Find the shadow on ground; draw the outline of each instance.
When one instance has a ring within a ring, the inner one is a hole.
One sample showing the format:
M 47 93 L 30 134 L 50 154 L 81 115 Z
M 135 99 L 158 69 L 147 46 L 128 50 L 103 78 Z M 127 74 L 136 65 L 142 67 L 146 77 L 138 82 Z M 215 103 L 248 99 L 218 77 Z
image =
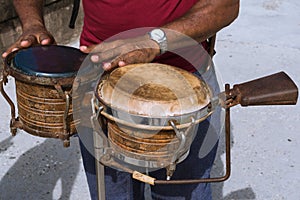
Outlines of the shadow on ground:
M 23 199 L 70 199 L 73 185 L 77 174 L 79 173 L 80 155 L 77 138 L 72 138 L 70 148 L 64 148 L 61 142 L 55 139 L 47 139 L 42 143 L 23 153 L 15 163 L 3 177 L 0 182 L 0 199 L 2 200 L 12 199 L 16 200 Z M 254 191 L 250 188 L 246 188 L 234 191 L 224 197 L 223 194 L 223 190 L 224 182 L 212 184 L 213 198 L 215 200 L 248 200 L 256 198 Z M 219 176 L 224 174 L 224 164 L 221 159 L 221 157 L 224 153 L 224 138 L 221 138 L 219 145 L 219 149 L 212 172 L 212 177 Z M 0 143 L 0 154 L 4 153 L 9 148 L 13 145 L 12 137 L 9 137 L 1 142 Z
M 13 200 L 26 199 L 69 199 L 76 176 L 78 174 L 80 165 L 80 155 L 77 138 L 72 138 L 71 145 L 69 148 L 64 148 L 61 142 L 55 139 L 47 139 L 42 143 L 34 147 L 21 155 L 12 167 L 8 171 L 0 181 L 0 199 L 2 200 L 15 199 Z M 11 141 L 11 137 L 10 137 L 0 143 L 1 151 L 0 149 L 0 154 L 6 151 L 6 149 L 13 144 Z
M 225 182 L 215 183 L 212 184 L 212 192 L 213 200 L 251 200 L 256 199 L 256 195 L 251 187 L 244 188 L 236 191 L 233 191 L 225 196 L 223 196 L 223 188 L 225 183 L 226 185 L 226 180 Z M 223 163 L 221 158 L 223 155 L 225 151 L 225 142 L 224 135 L 221 135 L 219 146 L 215 161 L 214 166 L 212 170 L 211 177 L 219 177 L 225 174 L 224 169 L 224 163 Z M 231 132 L 231 149 L 233 146 L 234 142 L 232 131 Z

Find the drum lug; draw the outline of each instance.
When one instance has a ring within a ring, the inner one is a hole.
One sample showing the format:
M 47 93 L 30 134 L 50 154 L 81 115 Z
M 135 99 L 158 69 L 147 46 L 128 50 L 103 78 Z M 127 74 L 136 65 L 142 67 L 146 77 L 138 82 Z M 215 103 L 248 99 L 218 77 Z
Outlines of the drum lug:
M 100 107 L 97 106 L 96 99 L 94 95 L 92 99 L 91 98 L 91 103 L 93 115 L 91 117 L 91 123 L 94 134 L 94 138 L 95 146 L 96 148 L 101 147 L 99 148 L 109 147 L 108 140 L 106 136 L 103 131 L 103 128 L 105 127 L 101 127 L 99 124 L 99 120 L 98 122 L 99 117 L 101 117 L 100 115 L 104 108 L 102 106 Z M 99 139 L 100 139 L 101 142 L 99 142 Z M 100 138 L 98 138 L 99 136 Z
M 57 133 L 57 137 L 63 141 L 63 146 L 65 147 L 69 147 L 70 145 L 70 134 L 71 136 L 70 129 L 70 123 L 69 118 L 70 104 L 71 98 L 69 93 L 68 92 L 64 92 L 64 97 L 62 97 L 62 93 L 61 95 L 58 88 L 62 88 L 61 87 L 57 85 L 58 87 L 55 86 L 55 87 L 59 93 L 61 97 L 65 100 L 65 108 L 63 118 L 63 132 Z
M 70 102 L 70 98 L 71 98 L 68 92 L 65 92 L 66 107 L 65 108 L 63 119 L 64 132 L 63 135 L 63 146 L 65 147 L 69 147 L 70 145 L 70 138 L 69 140 L 70 134 L 70 124 L 68 118 L 69 118 Z
M 171 178 L 176 169 L 176 164 L 175 163 L 171 163 L 170 165 L 166 167 L 167 172 L 166 173 L 167 177 L 166 179 L 168 182 Z
M 66 99 L 66 95 L 61 86 L 62 85 L 57 84 L 57 82 L 55 81 L 53 81 L 54 85 L 55 88 L 61 98 Z
M 186 144 L 186 136 L 195 126 L 195 120 L 192 116 L 192 121 L 190 126 L 184 131 L 180 131 L 176 126 L 175 122 L 171 120 L 169 122 L 173 129 L 176 134 L 176 137 L 179 139 L 180 143 L 180 144 L 177 150 L 174 154 L 171 160 L 171 164 L 166 168 L 167 172 L 167 180 L 170 180 L 172 176 L 176 169 L 176 165 L 179 161 L 180 163 L 180 157 L 186 153 L 186 151 L 184 151 Z

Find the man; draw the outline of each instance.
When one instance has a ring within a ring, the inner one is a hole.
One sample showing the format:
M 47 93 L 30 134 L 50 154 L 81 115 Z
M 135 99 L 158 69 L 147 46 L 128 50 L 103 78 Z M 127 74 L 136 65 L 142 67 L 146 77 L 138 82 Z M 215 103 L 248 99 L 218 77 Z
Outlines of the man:
M 185 47 L 181 39 L 181 35 L 185 35 L 205 45 L 205 40 L 229 24 L 238 16 L 239 6 L 239 0 L 119 0 L 113 0 L 109 1 L 103 0 L 83 0 L 84 16 L 84 24 L 80 40 L 80 50 L 86 53 L 94 52 L 91 57 L 91 61 L 102 63 L 105 70 L 109 70 L 115 67 L 121 67 L 131 63 L 160 62 L 178 66 L 192 72 L 196 71 L 191 65 L 182 60 L 178 62 L 178 58 L 174 55 L 165 52 Z M 35 45 L 55 44 L 55 40 L 45 27 L 43 19 L 43 0 L 14 0 L 14 5 L 22 23 L 23 33 L 16 42 L 3 53 L 1 57 L 6 57 L 10 52 Z M 144 199 L 144 185 L 132 179 L 127 173 L 118 171 L 110 168 L 105 168 L 106 194 L 107 199 Z M 179 164 L 173 177 L 184 179 L 187 169 L 191 174 L 189 178 L 208 177 L 215 157 L 217 144 L 212 149 L 204 158 L 198 158 L 199 145 L 205 139 L 198 133 L 192 145 L 190 154 L 184 162 Z M 157 199 L 211 199 L 210 184 L 191 184 L 189 185 L 157 185 L 152 188 L 152 198 Z M 96 181 L 94 160 L 82 143 L 81 148 L 85 168 L 91 193 L 92 199 L 96 199 Z M 112 36 L 121 32 L 140 27 L 159 27 L 151 29 L 146 33 L 131 39 L 123 39 L 104 41 Z M 199 125 L 199 130 L 207 131 L 209 122 L 208 119 Z M 158 170 L 152 173 L 153 177 L 164 178 L 162 171 Z M 209 76 L 209 79 L 215 79 L 214 71 L 210 71 L 200 76 Z

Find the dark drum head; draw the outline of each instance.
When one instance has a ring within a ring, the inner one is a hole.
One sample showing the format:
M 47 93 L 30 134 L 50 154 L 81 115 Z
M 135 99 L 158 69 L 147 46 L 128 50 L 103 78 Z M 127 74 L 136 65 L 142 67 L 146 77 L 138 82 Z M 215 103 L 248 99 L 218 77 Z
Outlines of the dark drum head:
M 16 55 L 13 60 L 14 67 L 20 72 L 27 75 L 34 76 L 42 77 L 59 78 L 63 78 L 75 76 L 85 58 L 86 54 L 83 53 L 78 49 L 72 47 L 53 45 L 47 46 L 38 46 L 20 50 Z

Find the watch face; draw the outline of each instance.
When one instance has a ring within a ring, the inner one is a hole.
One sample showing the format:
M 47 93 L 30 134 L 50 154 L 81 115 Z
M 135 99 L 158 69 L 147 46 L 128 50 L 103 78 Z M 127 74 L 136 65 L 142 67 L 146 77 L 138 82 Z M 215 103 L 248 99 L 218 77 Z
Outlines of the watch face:
M 159 29 L 155 29 L 151 31 L 151 36 L 155 39 L 161 40 L 162 39 L 165 37 L 165 33 L 161 30 Z
M 154 29 L 148 33 L 150 37 L 150 39 L 151 39 L 157 42 L 160 48 L 160 53 L 162 54 L 167 51 L 167 40 L 166 35 L 164 31 L 160 29 Z

